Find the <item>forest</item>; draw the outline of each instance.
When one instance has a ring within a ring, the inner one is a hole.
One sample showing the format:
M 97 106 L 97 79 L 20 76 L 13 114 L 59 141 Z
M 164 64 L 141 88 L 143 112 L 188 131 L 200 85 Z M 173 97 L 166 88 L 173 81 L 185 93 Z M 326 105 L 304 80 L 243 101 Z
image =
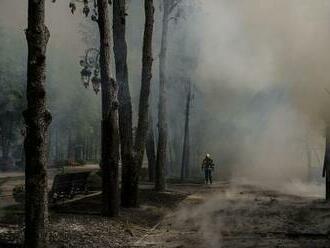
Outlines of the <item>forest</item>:
M 84 0 L 0 0 L 0 247 L 48 248 L 77 247 L 289 247 L 330 247 L 330 113 L 328 107 L 330 100 L 330 59 L 329 48 L 330 4 L 325 1 L 293 0 Z

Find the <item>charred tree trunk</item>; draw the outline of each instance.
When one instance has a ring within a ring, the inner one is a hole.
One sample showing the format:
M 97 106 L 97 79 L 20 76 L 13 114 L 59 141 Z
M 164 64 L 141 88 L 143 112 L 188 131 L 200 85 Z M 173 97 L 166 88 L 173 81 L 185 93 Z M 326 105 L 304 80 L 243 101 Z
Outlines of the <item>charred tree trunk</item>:
M 189 88 L 187 97 L 185 119 L 184 137 L 183 150 L 182 158 L 181 175 L 181 180 L 182 180 L 189 177 L 189 166 L 190 160 L 189 162 L 190 156 L 190 145 L 189 138 L 190 140 L 189 125 L 190 116 L 191 98 L 191 84 L 189 81 Z
M 132 120 L 132 106 L 128 80 L 127 57 L 126 26 L 126 0 L 113 0 L 113 24 L 114 46 L 116 69 L 116 76 L 119 87 L 119 121 L 121 145 L 122 176 L 121 189 L 121 205 L 125 207 L 129 207 L 132 205 L 130 201 L 132 192 L 134 189 L 133 184 L 135 175 L 135 171 L 133 159 L 133 143 Z
M 26 33 L 28 48 L 27 81 L 27 109 L 23 112 L 26 126 L 26 135 L 24 143 L 26 160 L 25 173 L 25 185 L 26 189 L 25 204 L 25 247 L 32 248 L 47 247 L 48 235 L 48 219 L 47 186 L 47 156 L 48 128 L 51 121 L 51 115 L 47 109 L 46 104 L 46 97 L 45 82 L 46 76 L 45 72 L 46 64 L 46 49 L 49 36 L 49 32 L 45 24 L 45 0 L 36 1 L 28 0 L 28 26 Z
M 86 152 L 85 156 L 86 156 L 85 160 L 88 161 L 90 160 L 91 156 L 92 142 L 92 138 L 91 140 L 90 135 L 87 135 L 86 138 L 86 149 L 85 154 Z
M 326 130 L 326 143 L 325 154 L 323 172 L 323 177 L 325 177 L 326 193 L 326 200 L 329 201 L 330 199 L 330 127 L 327 127 Z
M 149 123 L 147 136 L 146 141 L 146 151 L 148 162 L 148 168 L 149 180 L 150 182 L 154 182 L 155 175 L 156 157 L 155 144 L 155 140 L 153 126 L 153 118 L 149 110 Z
M 159 134 L 158 139 L 157 154 L 157 158 L 155 180 L 155 188 L 157 191 L 161 191 L 165 190 L 166 183 L 165 178 L 165 174 L 167 145 L 167 140 L 168 134 L 167 125 L 166 94 L 166 68 L 167 46 L 168 25 L 170 10 L 170 2 L 164 0 L 163 3 L 162 31 L 161 45 L 161 49 L 159 57 L 159 79 L 160 83 L 159 88 L 159 102 L 158 125 L 158 130 Z
M 138 123 L 135 139 L 132 162 L 130 165 L 126 175 L 128 177 L 123 176 L 124 183 L 122 185 L 122 205 L 126 207 L 138 207 L 138 190 L 140 169 L 142 167 L 145 144 L 148 128 L 149 97 L 150 93 L 150 86 L 152 75 L 152 41 L 154 18 L 154 11 L 153 0 L 145 0 L 145 24 L 143 46 L 142 71 L 142 75 L 139 106 Z
M 152 76 L 152 65 L 153 61 L 152 52 L 152 43 L 154 20 L 154 9 L 153 0 L 144 0 L 145 14 L 145 22 L 143 44 L 142 69 L 142 74 L 140 94 L 138 121 L 137 131 L 135 139 L 134 150 L 135 159 L 136 165 L 136 171 L 133 184 L 134 186 L 134 194 L 132 197 L 132 203 L 137 206 L 138 204 L 138 187 L 140 171 L 143 163 L 143 159 L 146 139 L 148 128 L 149 106 L 150 87 Z
M 85 161 L 87 161 L 88 153 L 88 146 L 87 139 L 87 135 L 85 135 L 82 139 L 81 155 L 81 159 Z
M 96 161 L 98 158 L 98 142 L 95 136 L 94 138 L 94 146 L 92 147 L 94 147 L 93 151 L 93 155 L 91 156 L 93 156 L 93 160 Z
M 98 22 L 100 37 L 100 67 L 101 75 L 102 97 L 102 143 L 101 154 L 102 183 L 103 215 L 111 217 L 119 215 L 119 185 L 118 174 L 119 152 L 119 144 L 120 140 L 119 135 L 118 112 L 118 87 L 116 81 L 112 78 L 111 67 L 111 36 L 108 0 L 97 0 L 98 12 Z
M 70 128 L 68 131 L 68 138 L 67 153 L 67 159 L 70 163 L 70 161 L 73 162 L 74 158 L 73 146 L 72 143 L 73 143 L 72 140 L 72 132 Z

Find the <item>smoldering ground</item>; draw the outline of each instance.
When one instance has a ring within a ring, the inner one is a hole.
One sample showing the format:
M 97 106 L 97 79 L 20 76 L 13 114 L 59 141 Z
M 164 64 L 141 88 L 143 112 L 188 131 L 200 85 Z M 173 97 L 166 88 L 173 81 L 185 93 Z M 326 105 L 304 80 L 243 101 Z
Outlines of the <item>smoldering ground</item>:
M 249 184 L 251 182 L 232 182 L 230 183 L 218 183 L 211 187 L 201 187 L 198 192 L 188 197 L 174 214 L 164 223 L 170 223 L 171 228 L 162 240 L 167 242 L 165 247 L 173 247 L 174 242 L 177 246 L 188 247 L 282 247 L 327 247 L 328 220 L 323 209 L 329 207 L 314 197 L 304 197 L 292 195 L 285 189 L 281 192 L 277 190 L 268 189 L 262 185 L 257 186 Z M 312 239 L 307 235 L 312 234 L 320 234 L 320 238 Z M 154 237 L 149 240 L 158 242 Z M 301 239 L 295 238 L 297 234 Z

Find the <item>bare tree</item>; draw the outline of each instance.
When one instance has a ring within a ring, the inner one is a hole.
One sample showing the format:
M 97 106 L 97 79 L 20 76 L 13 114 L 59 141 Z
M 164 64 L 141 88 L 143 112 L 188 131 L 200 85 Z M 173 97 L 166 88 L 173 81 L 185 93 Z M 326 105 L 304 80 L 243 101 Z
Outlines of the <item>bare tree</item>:
M 155 141 L 154 130 L 153 126 L 154 126 L 153 122 L 153 118 L 150 109 L 149 112 L 149 118 L 148 131 L 146 141 L 146 151 L 148 162 L 148 172 L 149 180 L 150 182 L 154 182 L 155 175 L 156 159 Z
M 120 112 L 121 150 L 123 166 L 122 177 L 122 183 L 121 204 L 125 207 L 136 207 L 138 204 L 138 192 L 139 176 L 142 165 L 146 139 L 148 128 L 148 115 L 150 88 L 150 84 L 152 76 L 152 41 L 154 18 L 154 11 L 153 0 L 145 0 L 145 25 L 143 47 L 142 70 L 142 78 L 140 96 L 138 122 L 134 146 L 132 150 L 132 107 L 128 83 L 127 60 L 127 47 L 125 37 L 125 18 L 126 14 L 125 9 L 125 0 L 114 0 L 113 16 L 114 20 L 113 28 L 114 34 L 114 44 L 117 78 L 120 84 L 119 96 L 120 104 Z
M 162 3 L 163 11 L 162 22 L 162 26 L 161 45 L 159 59 L 159 101 L 158 124 L 158 133 L 157 158 L 155 180 L 155 188 L 157 191 L 161 191 L 165 190 L 165 169 L 167 158 L 167 145 L 168 133 L 166 100 L 167 96 L 166 87 L 166 71 L 167 53 L 168 33 L 169 21 L 172 19 L 176 19 L 179 15 L 172 16 L 175 10 L 178 5 L 182 0 L 163 0 Z
M 112 77 L 111 64 L 112 49 L 111 44 L 111 36 L 109 10 L 108 0 L 97 0 L 98 17 L 97 21 L 100 35 L 100 65 L 102 94 L 102 149 L 101 162 L 102 176 L 103 214 L 107 216 L 117 216 L 119 213 L 119 185 L 118 174 L 119 152 L 119 148 L 120 140 L 119 136 L 118 111 L 118 86 L 116 82 Z
M 330 129 L 328 126 L 326 129 L 326 144 L 324 161 L 323 172 L 323 177 L 325 177 L 326 185 L 326 200 L 329 201 L 330 199 Z
M 28 27 L 26 31 L 26 36 L 28 47 L 27 82 L 27 109 L 23 112 L 26 126 L 26 135 L 24 143 L 26 160 L 25 173 L 26 200 L 25 205 L 25 247 L 32 248 L 47 247 L 48 239 L 48 216 L 47 171 L 47 156 L 48 128 L 51 121 L 51 115 L 47 109 L 46 104 L 46 92 L 45 87 L 46 75 L 45 71 L 46 65 L 46 49 L 50 34 L 45 24 L 45 0 L 36 1 L 28 0 Z
M 116 76 L 119 86 L 119 124 L 120 130 L 121 152 L 122 169 L 121 192 L 121 205 L 125 207 L 130 207 L 131 203 L 130 204 L 131 185 L 134 180 L 135 165 L 133 159 L 133 143 L 132 120 L 132 104 L 128 81 L 127 58 L 126 28 L 126 0 L 113 0 L 113 25 L 114 47 L 116 67 Z
M 103 215 L 113 217 L 119 214 L 120 197 L 119 196 L 119 147 L 120 143 L 119 130 L 119 121 L 118 110 L 119 106 L 118 97 L 118 85 L 112 76 L 111 61 L 112 54 L 110 21 L 109 10 L 109 6 L 112 1 L 106 0 L 98 0 L 94 2 L 94 13 L 90 16 L 93 21 L 97 22 L 100 36 L 100 54 L 99 59 L 102 94 L 102 103 L 101 148 L 101 160 L 100 164 L 102 172 L 102 183 Z M 90 12 L 89 0 L 83 0 L 84 5 L 83 12 L 87 18 Z M 72 0 L 69 5 L 73 14 L 76 9 L 75 1 L 81 2 L 79 0 Z
M 145 22 L 143 44 L 142 69 L 142 75 L 139 104 L 138 121 L 137 131 L 135 139 L 134 150 L 135 160 L 137 164 L 136 169 L 133 185 L 134 192 L 132 196 L 132 201 L 136 206 L 138 203 L 138 188 L 139 176 L 143 161 L 146 138 L 148 130 L 149 103 L 150 87 L 152 76 L 152 65 L 153 61 L 152 52 L 152 43 L 154 20 L 154 7 L 153 0 L 145 0 L 144 4 L 145 10 Z
M 129 185 L 133 182 L 134 174 L 134 167 L 135 165 L 133 161 L 133 144 L 132 121 L 132 106 L 128 80 L 127 57 L 126 28 L 126 0 L 113 0 L 113 24 L 114 46 L 116 69 L 116 78 L 119 85 L 119 124 L 120 128 L 121 150 L 122 172 L 121 205 L 125 207 L 130 207 L 130 201 L 129 196 L 131 190 Z
M 188 84 L 188 90 L 186 103 L 185 118 L 184 136 L 183 149 L 182 155 L 181 174 L 181 181 L 185 178 L 189 177 L 190 167 L 189 169 L 190 159 L 190 134 L 189 125 L 190 117 L 191 101 L 192 97 L 191 88 L 191 82 L 189 79 Z

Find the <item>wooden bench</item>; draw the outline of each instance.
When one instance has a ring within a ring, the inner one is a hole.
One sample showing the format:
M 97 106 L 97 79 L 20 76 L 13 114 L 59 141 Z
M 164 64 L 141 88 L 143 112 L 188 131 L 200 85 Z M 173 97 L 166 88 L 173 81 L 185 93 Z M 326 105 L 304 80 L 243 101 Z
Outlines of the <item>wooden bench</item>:
M 56 203 L 58 200 L 71 199 L 76 195 L 80 194 L 84 194 L 87 193 L 87 179 L 90 173 L 91 172 L 79 172 L 77 173 L 57 174 L 54 179 L 52 188 L 49 193 L 49 199 L 51 203 Z

